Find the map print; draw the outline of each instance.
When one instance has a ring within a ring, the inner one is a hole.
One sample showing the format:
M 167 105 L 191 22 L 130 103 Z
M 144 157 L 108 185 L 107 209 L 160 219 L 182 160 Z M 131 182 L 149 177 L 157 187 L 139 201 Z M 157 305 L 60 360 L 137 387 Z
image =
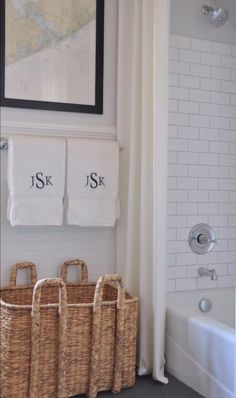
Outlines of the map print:
M 77 103 L 95 105 L 95 84 L 96 20 L 96 0 L 6 0 L 5 80 L 5 97 L 44 101 Z

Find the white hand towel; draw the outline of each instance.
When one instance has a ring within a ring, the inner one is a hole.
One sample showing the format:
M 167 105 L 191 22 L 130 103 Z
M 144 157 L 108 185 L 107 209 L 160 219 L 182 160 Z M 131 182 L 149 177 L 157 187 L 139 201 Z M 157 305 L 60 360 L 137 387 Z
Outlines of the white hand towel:
M 117 143 L 112 141 L 85 139 L 68 139 L 68 159 L 67 182 L 68 207 L 67 210 L 67 220 L 68 224 L 92 227 L 97 226 L 108 226 L 113 227 L 119 215 L 119 201 L 118 197 L 119 175 L 119 148 Z
M 21 225 L 62 225 L 63 221 L 63 201 L 65 185 L 65 140 L 58 138 L 39 137 L 27 136 L 11 136 L 9 140 L 8 169 L 8 183 L 9 193 L 8 218 L 12 226 Z

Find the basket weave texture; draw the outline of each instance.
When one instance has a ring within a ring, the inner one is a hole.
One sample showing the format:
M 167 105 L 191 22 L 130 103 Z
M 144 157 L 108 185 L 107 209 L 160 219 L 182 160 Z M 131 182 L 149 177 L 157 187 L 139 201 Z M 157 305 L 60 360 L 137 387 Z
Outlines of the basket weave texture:
M 99 278 L 97 283 L 88 283 L 88 276 L 86 264 L 81 260 L 72 260 L 64 263 L 61 273 L 61 278 L 39 280 L 35 285 L 37 279 L 36 266 L 32 263 L 21 263 L 14 266 L 11 273 L 9 287 L 1 289 L 0 311 L 1 329 L 1 335 L 0 394 L 1 398 L 65 398 L 72 397 L 78 394 L 86 394 L 90 398 L 95 398 L 98 392 L 112 389 L 113 393 L 117 393 L 123 388 L 132 386 L 135 382 L 137 315 L 138 299 L 131 296 L 125 291 L 123 280 L 119 275 L 105 275 Z M 31 286 L 16 286 L 16 276 L 18 269 L 27 268 L 31 270 Z M 82 275 L 80 284 L 67 283 L 67 270 L 70 265 L 81 267 Z

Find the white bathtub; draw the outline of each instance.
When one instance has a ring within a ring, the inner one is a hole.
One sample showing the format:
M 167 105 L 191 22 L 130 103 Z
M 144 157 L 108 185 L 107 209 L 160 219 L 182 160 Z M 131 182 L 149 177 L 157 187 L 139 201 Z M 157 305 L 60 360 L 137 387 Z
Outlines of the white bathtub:
M 167 370 L 173 375 L 192 388 L 206 398 L 235 398 L 235 378 L 236 374 L 235 367 L 235 352 L 236 348 L 235 337 L 235 289 L 231 288 L 227 289 L 214 289 L 191 292 L 172 293 L 168 294 L 167 304 L 166 337 L 166 350 Z M 209 298 L 212 302 L 212 309 L 206 314 L 201 312 L 198 308 L 198 303 L 203 298 Z

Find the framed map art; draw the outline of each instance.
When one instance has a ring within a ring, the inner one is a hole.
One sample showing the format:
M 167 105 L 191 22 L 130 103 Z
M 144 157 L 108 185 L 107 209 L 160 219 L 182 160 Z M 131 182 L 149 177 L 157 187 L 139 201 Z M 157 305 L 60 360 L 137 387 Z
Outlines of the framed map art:
M 1 20 L 1 106 L 38 109 L 102 114 L 103 110 L 103 52 L 104 30 L 104 0 L 0 0 Z

